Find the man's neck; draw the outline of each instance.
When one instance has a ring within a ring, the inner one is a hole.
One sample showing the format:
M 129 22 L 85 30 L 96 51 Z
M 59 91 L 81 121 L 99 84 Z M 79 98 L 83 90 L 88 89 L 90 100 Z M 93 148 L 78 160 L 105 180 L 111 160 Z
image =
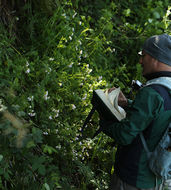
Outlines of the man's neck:
M 149 80 L 160 77 L 171 77 L 171 71 L 159 71 L 161 72 L 157 72 L 149 74 L 144 76 L 147 80 Z

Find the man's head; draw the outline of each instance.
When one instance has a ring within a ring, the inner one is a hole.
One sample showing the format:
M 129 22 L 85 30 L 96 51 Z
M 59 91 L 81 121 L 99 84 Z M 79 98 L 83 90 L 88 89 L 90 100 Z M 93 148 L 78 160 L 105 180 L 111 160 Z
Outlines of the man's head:
M 152 73 L 162 71 L 171 71 L 171 36 L 170 36 L 166 34 L 161 34 L 163 35 L 156 35 L 151 37 L 146 40 L 143 46 L 142 56 L 140 59 L 140 64 L 142 64 L 143 70 L 143 75 L 151 74 Z

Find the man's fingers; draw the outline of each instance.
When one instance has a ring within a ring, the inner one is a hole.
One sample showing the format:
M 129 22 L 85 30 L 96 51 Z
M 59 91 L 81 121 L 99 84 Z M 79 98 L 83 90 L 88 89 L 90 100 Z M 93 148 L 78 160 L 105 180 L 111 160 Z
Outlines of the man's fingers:
M 109 89 L 108 88 L 108 93 L 110 93 L 117 88 L 114 87 Z

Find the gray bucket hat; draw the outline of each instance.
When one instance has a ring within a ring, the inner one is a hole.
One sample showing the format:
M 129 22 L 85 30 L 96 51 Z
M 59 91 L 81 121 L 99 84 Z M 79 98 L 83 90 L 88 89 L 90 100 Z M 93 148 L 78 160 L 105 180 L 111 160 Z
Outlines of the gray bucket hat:
M 150 55 L 159 61 L 168 65 L 171 66 L 171 36 L 167 34 L 164 34 L 160 35 L 156 35 L 151 37 L 146 40 L 143 46 L 143 50 Z

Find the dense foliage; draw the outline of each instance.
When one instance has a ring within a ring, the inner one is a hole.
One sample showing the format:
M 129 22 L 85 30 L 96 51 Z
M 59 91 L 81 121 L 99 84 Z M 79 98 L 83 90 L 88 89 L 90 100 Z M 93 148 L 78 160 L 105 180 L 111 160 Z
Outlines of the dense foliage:
M 116 149 L 112 147 L 113 141 L 102 133 L 92 140 L 92 135 L 98 127 L 98 113 L 95 114 L 82 135 L 80 131 L 84 121 L 91 108 L 92 90 L 99 88 L 109 88 L 113 86 L 119 86 L 129 96 L 131 79 L 141 79 L 141 69 L 138 63 L 138 53 L 141 49 L 141 45 L 144 39 L 154 34 L 170 33 L 170 13 L 169 0 L 158 1 L 128 0 L 115 1 L 105 0 L 73 0 L 43 1 L 34 0 L 16 1 L 10 0 L 0 4 L 1 11 L 0 28 L 0 132 L 0 189 L 34 189 L 51 190 L 49 189 L 96 190 L 107 189 L 111 172 L 113 172 L 112 166 Z

